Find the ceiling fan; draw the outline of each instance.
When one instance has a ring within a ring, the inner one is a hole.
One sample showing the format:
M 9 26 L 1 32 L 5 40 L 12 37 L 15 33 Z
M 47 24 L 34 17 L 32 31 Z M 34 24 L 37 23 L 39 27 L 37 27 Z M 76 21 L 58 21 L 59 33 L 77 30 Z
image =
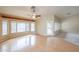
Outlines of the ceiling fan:
M 41 15 L 40 14 L 36 14 L 36 8 L 37 7 L 33 6 L 31 8 L 33 15 L 32 13 L 32 17 L 33 19 L 41 17 Z

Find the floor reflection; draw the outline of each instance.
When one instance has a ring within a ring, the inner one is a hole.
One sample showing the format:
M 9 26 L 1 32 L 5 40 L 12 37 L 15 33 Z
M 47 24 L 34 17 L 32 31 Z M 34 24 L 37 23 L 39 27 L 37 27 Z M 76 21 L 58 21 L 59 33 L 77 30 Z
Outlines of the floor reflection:
M 53 36 L 49 37 L 37 35 L 28 35 L 26 36 L 20 37 L 12 39 L 9 40 L 4 42 L 1 44 L 0 43 L 0 48 L 1 50 L 0 51 L 5 52 L 12 52 L 10 51 L 15 52 L 20 52 L 18 51 L 22 52 L 26 52 L 31 51 L 29 52 L 33 51 L 35 52 L 38 51 L 38 52 L 41 51 L 45 52 L 46 51 L 79 51 L 79 47 L 72 44 L 66 41 L 62 38 L 56 37 L 51 37 Z
M 34 46 L 36 42 L 36 36 L 35 35 L 27 35 L 27 36 L 19 37 L 19 38 L 12 39 L 12 42 L 11 42 L 11 39 L 9 43 L 8 42 L 5 42 L 2 44 L 2 46 L 1 46 L 1 51 L 16 51 L 16 50 L 20 50 L 27 47 L 31 47 Z M 13 40 L 15 40 L 13 41 Z M 11 42 L 11 43 L 10 42 Z M 6 43 L 6 44 L 5 44 Z

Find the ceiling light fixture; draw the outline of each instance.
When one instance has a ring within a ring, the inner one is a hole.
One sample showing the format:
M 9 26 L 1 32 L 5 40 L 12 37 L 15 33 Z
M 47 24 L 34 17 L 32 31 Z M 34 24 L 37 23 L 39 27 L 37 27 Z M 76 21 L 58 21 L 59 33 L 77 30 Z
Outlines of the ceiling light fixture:
M 31 8 L 33 14 L 32 15 L 33 20 L 34 19 L 40 17 L 40 15 L 37 15 L 36 12 L 36 8 L 37 7 L 33 6 Z
M 36 17 L 35 18 L 36 14 L 35 11 L 36 13 L 36 8 L 37 7 L 33 6 L 31 7 L 32 11 L 33 15 L 32 13 L 32 18 L 35 19 Z

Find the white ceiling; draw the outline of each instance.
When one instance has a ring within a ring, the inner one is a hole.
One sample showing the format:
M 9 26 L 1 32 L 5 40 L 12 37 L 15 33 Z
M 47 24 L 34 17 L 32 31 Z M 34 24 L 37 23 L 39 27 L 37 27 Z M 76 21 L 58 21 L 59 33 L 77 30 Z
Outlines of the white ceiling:
M 37 14 L 41 14 L 42 17 L 52 16 L 55 15 L 63 19 L 64 18 L 66 18 L 73 15 L 78 15 L 79 13 L 79 7 L 77 6 L 36 6 L 36 12 Z M 26 18 L 31 18 L 32 14 L 32 12 L 30 8 L 32 7 L 30 6 L 0 6 L 0 13 L 7 14 L 9 15 L 18 16 Z M 68 14 L 70 15 L 67 15 Z

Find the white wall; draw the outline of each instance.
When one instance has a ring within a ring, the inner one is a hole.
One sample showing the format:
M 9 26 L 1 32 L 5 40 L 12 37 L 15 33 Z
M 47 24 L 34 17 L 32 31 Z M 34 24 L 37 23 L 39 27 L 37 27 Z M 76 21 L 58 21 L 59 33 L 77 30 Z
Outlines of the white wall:
M 47 25 L 46 22 L 51 19 L 52 20 L 53 20 L 53 16 L 49 17 L 41 17 L 41 18 L 36 20 L 36 30 L 37 34 L 43 35 L 47 35 L 46 32 L 47 27 L 45 26 Z
M 67 34 L 66 33 L 65 40 L 79 46 L 79 15 L 75 16 L 73 16 L 69 18 L 65 19 L 64 20 L 62 23 L 62 30 L 68 33 Z
M 79 15 L 75 16 L 73 16 L 69 18 L 65 19 L 64 20 L 62 23 L 62 30 L 66 32 L 74 33 L 79 34 Z

